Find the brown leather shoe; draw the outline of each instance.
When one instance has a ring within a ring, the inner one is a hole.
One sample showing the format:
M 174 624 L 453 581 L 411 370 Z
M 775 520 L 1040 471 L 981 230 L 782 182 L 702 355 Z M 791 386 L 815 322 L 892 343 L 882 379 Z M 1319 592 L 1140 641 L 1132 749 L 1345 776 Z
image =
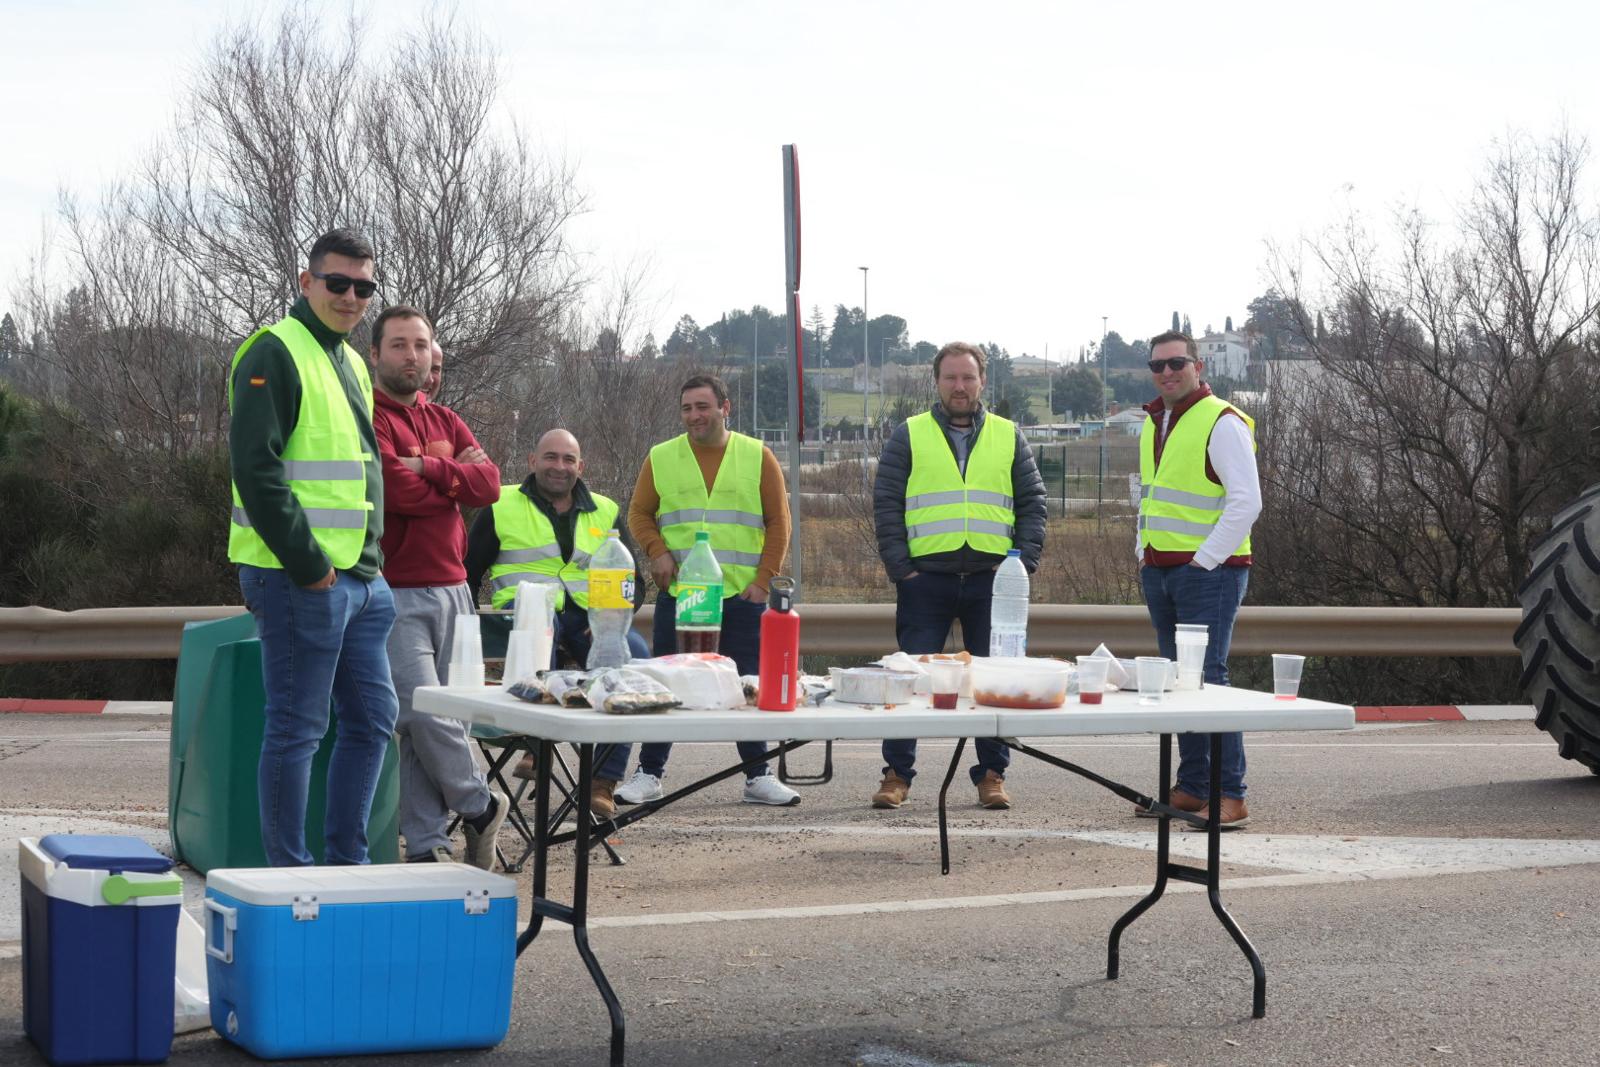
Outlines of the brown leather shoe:
M 1221 801 L 1220 817 L 1220 830 L 1225 831 L 1240 829 L 1249 824 L 1249 812 L 1244 799 L 1223 797 Z M 1203 820 L 1209 819 L 1209 805 L 1204 805 L 1195 814 Z M 1185 828 L 1189 830 L 1204 831 L 1206 827 L 1186 823 Z
M 616 780 L 596 777 L 593 781 L 590 800 L 592 817 L 599 820 L 606 820 L 615 816 L 616 804 L 613 793 L 618 784 Z
M 519 779 L 532 780 L 536 777 L 537 764 L 533 752 L 527 752 L 518 761 L 511 772 L 512 776 Z
M 979 802 L 982 807 L 999 810 L 1010 809 L 1010 800 L 1003 787 L 1004 778 L 992 770 L 986 772 L 983 778 L 977 782 Z
M 904 804 L 909 790 L 909 783 L 891 770 L 885 773 L 878 790 L 872 797 L 872 807 L 879 809 L 894 809 Z
M 1174 788 L 1170 793 L 1169 805 L 1177 810 L 1187 812 L 1196 812 L 1206 807 L 1206 802 L 1203 798 L 1192 795 L 1184 791 Z M 1152 809 L 1136 805 L 1134 811 L 1135 817 L 1154 818 L 1159 816 Z

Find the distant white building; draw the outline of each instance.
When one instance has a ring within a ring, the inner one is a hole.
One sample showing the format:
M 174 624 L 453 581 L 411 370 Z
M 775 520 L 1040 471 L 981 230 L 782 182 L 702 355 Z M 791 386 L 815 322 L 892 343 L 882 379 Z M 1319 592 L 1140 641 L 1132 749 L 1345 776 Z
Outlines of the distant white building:
M 1207 377 L 1225 377 L 1240 381 L 1245 380 L 1249 361 L 1249 347 L 1244 334 L 1240 331 L 1208 332 L 1196 340 L 1199 358 L 1205 363 Z
M 1115 433 L 1120 431 L 1127 435 L 1136 436 L 1140 431 L 1147 416 L 1142 407 L 1134 406 L 1117 412 L 1109 416 L 1106 421 L 1107 433 Z
M 1011 368 L 1014 375 L 1020 377 L 1043 377 L 1049 375 L 1055 366 L 1052 362 L 1039 357 L 1025 355 L 1013 357 L 1011 361 Z

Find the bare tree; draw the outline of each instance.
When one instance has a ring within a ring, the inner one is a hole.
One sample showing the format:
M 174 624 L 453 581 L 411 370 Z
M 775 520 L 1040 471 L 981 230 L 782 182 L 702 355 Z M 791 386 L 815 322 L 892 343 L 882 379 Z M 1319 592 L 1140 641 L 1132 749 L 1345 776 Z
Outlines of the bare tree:
M 1266 503 L 1259 539 L 1263 574 L 1282 602 L 1388 603 L 1423 605 L 1510 605 L 1528 564 L 1529 547 L 1558 509 L 1595 475 L 1597 452 L 1594 428 L 1600 381 L 1595 369 L 1595 320 L 1600 308 L 1600 229 L 1583 176 L 1589 153 L 1586 143 L 1563 132 L 1540 144 L 1518 136 L 1499 146 L 1452 228 L 1442 227 L 1415 211 L 1401 213 L 1386 244 L 1353 217 L 1337 230 L 1302 245 L 1310 270 L 1279 256 L 1276 281 L 1303 315 L 1298 331 L 1317 363 L 1277 364 L 1261 436 Z M 1325 332 L 1310 319 L 1325 314 Z
M 251 23 L 222 32 L 200 61 L 174 127 L 153 147 L 138 177 L 108 190 L 89 208 L 65 194 L 60 214 L 68 283 L 59 291 L 36 285 L 24 307 L 57 398 L 86 423 L 125 444 L 177 450 L 222 437 L 231 353 L 251 331 L 280 317 L 296 294 L 295 279 L 311 240 L 336 225 L 351 225 L 374 240 L 382 301 L 414 303 L 432 318 L 451 356 L 444 397 L 475 415 L 499 418 L 502 394 L 534 365 L 556 358 L 553 342 L 584 281 L 564 242 L 565 224 L 583 207 L 569 168 L 536 154 L 526 135 L 497 114 L 501 84 L 493 53 L 480 36 L 434 19 L 376 53 L 353 21 L 330 35 L 309 5 L 289 9 L 267 28 Z

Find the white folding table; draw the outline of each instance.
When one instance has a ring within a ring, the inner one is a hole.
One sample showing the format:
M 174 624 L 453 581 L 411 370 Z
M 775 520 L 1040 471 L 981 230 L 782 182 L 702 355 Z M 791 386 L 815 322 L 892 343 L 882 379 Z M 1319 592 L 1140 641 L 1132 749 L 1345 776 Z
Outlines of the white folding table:
M 1109 936 L 1107 978 L 1118 978 L 1120 937 L 1124 929 L 1163 895 L 1169 879 L 1205 884 L 1213 911 L 1249 960 L 1254 976 L 1253 1016 L 1265 1015 L 1265 971 L 1259 956 L 1220 900 L 1220 733 L 1237 731 L 1349 730 L 1355 725 L 1352 707 L 1310 700 L 1280 701 L 1265 693 L 1211 685 L 1201 691 L 1167 693 L 1160 705 L 1142 706 L 1134 693 L 1107 693 L 1101 706 L 1070 703 L 1053 710 L 1012 710 L 980 707 L 965 699 L 953 710 L 933 709 L 924 700 L 891 708 L 830 703 L 782 714 L 753 709 L 675 710 L 662 714 L 626 715 L 526 703 L 497 689 L 418 688 L 413 698 L 415 709 L 473 724 L 485 724 L 538 739 L 531 914 L 517 945 L 519 955 L 538 935 L 546 918 L 570 924 L 578 951 L 605 1002 L 612 1024 L 610 1063 L 616 1067 L 624 1063 L 624 1019 L 621 1006 L 587 940 L 589 850 L 606 836 L 706 787 L 815 740 L 952 737 L 959 740 L 939 793 L 939 822 L 943 871 L 949 873 L 946 796 L 968 738 L 1002 737 L 1015 751 L 1092 780 L 1131 802 L 1152 808 L 1158 816 L 1155 884 L 1150 892 L 1116 921 Z M 597 744 L 656 742 L 776 741 L 777 747 L 596 824 L 591 818 L 590 801 Z M 1020 738 L 1117 734 L 1159 734 L 1159 789 L 1153 797 L 1032 746 Z M 1172 735 L 1178 733 L 1211 733 L 1210 819 L 1205 821 L 1170 806 Z M 552 747 L 561 742 L 578 748 L 576 830 L 556 833 L 550 825 Z M 1207 862 L 1203 868 L 1169 860 L 1169 836 L 1174 818 L 1207 830 Z M 549 848 L 570 842 L 576 847 L 571 905 L 547 897 Z

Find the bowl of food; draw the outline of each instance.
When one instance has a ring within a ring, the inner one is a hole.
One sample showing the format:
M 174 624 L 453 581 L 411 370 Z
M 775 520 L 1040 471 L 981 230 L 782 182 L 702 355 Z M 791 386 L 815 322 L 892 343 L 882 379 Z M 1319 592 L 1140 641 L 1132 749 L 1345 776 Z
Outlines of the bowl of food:
M 1071 667 L 1065 662 L 1045 658 L 973 657 L 971 664 L 971 689 L 974 702 L 981 706 L 1033 710 L 1061 707 L 1065 702 Z

